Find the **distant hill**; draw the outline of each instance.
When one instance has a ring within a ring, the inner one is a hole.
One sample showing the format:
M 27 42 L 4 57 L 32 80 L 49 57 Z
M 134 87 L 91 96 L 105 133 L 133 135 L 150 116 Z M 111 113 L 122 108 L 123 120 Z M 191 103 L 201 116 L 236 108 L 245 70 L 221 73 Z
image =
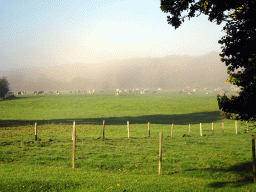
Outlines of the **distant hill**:
M 228 76 L 227 73 L 227 67 L 220 60 L 219 54 L 216 52 L 211 52 L 207 54 L 199 56 L 186 56 L 172 55 L 160 58 L 153 58 L 149 57 L 143 58 L 135 58 L 120 60 L 107 61 L 102 63 L 92 64 L 75 63 L 71 64 L 66 64 L 49 67 L 44 67 L 26 68 L 14 69 L 6 71 L 0 71 L 0 76 L 7 76 L 12 91 L 55 90 L 79 90 L 96 89 L 107 90 L 119 88 L 123 89 L 142 88 L 155 89 L 159 87 L 171 90 L 181 90 L 187 87 L 195 88 L 197 87 L 202 88 L 206 87 L 211 88 L 231 86 L 224 83 Z

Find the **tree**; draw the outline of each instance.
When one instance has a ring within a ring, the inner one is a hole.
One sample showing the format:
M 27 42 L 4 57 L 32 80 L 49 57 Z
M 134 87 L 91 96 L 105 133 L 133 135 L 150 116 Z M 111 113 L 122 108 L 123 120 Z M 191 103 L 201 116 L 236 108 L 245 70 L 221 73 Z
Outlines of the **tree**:
M 6 77 L 2 77 L 1 79 L 0 77 L 0 99 L 2 99 L 8 94 L 9 90 L 9 85 L 8 81 Z
M 187 18 L 197 17 L 201 14 L 207 15 L 209 20 L 218 24 L 225 23 L 225 25 L 223 29 L 226 33 L 219 42 L 222 46 L 222 50 L 220 54 L 221 60 L 226 64 L 229 77 L 226 82 L 229 82 L 240 87 L 241 91 L 238 96 L 218 96 L 217 99 L 219 108 L 233 118 L 243 120 L 256 120 L 256 53 L 255 49 L 256 39 L 256 0 L 240 0 L 236 1 L 220 0 L 161 0 L 161 10 L 166 13 L 170 13 L 172 15 L 167 17 L 167 22 L 177 29 L 185 20 Z

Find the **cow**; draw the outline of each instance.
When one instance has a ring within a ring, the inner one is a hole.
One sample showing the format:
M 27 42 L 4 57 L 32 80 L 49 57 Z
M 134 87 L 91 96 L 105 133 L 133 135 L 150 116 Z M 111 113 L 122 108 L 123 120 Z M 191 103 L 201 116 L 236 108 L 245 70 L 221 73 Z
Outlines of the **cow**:
M 45 94 L 44 93 L 44 91 L 40 91 L 36 94 L 41 95 Z
M 136 88 L 135 91 L 135 93 L 139 94 L 140 93 L 140 89 L 138 88 Z
M 38 94 L 38 91 L 34 91 L 34 95 Z
M 229 91 L 227 91 L 223 89 L 219 92 L 220 95 L 224 95 L 229 94 Z
M 121 95 L 119 94 L 122 93 L 122 90 L 118 89 L 116 89 L 115 95 L 117 96 Z
M 17 95 L 21 95 L 21 91 L 18 91 Z
M 146 93 L 149 93 L 149 89 L 144 89 L 145 94 Z
M 14 96 L 14 92 L 8 92 L 8 94 L 6 95 L 10 96 Z

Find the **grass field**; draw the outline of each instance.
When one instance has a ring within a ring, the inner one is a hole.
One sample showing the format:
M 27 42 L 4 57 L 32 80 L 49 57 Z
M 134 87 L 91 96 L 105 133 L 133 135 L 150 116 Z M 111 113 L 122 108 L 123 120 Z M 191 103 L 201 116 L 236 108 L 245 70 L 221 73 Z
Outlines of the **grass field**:
M 204 95 L 187 95 L 163 94 L 161 95 L 121 95 L 117 97 L 113 95 L 70 95 L 20 96 L 15 99 L 0 101 L 0 191 L 126 191 L 247 191 L 256 191 L 256 186 L 253 182 L 252 167 L 252 158 L 251 135 L 255 133 L 253 125 L 249 123 L 249 133 L 246 132 L 245 122 L 238 122 L 238 134 L 235 133 L 235 123 L 231 120 L 224 119 L 218 111 L 216 96 Z M 72 168 L 72 122 L 76 120 L 76 169 Z M 163 132 L 163 149 L 162 174 L 158 175 L 159 132 Z M 41 141 L 34 141 L 34 125 L 36 121 L 38 125 L 38 137 Z M 106 120 L 105 133 L 105 139 L 102 138 L 102 121 Z M 130 121 L 130 139 L 127 138 L 127 121 Z M 202 123 L 203 136 L 200 136 L 199 123 Z M 173 137 L 171 137 L 171 123 L 174 123 Z M 148 122 L 150 122 L 150 137 L 148 137 Z M 212 136 L 212 122 L 214 122 L 214 133 Z M 222 122 L 225 126 L 225 132 L 223 135 Z M 189 136 L 188 131 L 189 123 L 191 128 Z

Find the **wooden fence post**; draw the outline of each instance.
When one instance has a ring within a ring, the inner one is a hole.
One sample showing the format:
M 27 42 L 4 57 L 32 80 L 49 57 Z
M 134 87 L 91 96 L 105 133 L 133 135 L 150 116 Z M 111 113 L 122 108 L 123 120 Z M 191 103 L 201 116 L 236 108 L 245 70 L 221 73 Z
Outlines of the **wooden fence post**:
M 128 140 L 130 137 L 130 130 L 129 121 L 127 121 L 127 126 L 128 136 Z
M 103 120 L 103 141 L 105 138 L 105 120 Z
M 255 162 L 256 164 L 255 159 L 255 138 L 253 134 L 252 136 L 252 151 L 253 165 L 253 174 L 254 184 L 256 181 L 256 168 L 255 165 L 256 167 Z
M 73 162 L 72 168 L 75 168 L 75 156 L 76 142 L 76 132 L 75 121 L 73 121 L 73 132 L 72 136 L 73 144 L 73 151 L 72 164 Z
M 188 135 L 190 135 L 190 123 L 189 126 L 189 130 Z
M 37 122 L 35 122 L 35 141 L 37 141 Z
M 235 126 L 236 134 L 238 134 L 238 132 L 237 121 L 235 121 Z
M 223 135 L 225 132 L 225 130 L 224 123 L 222 123 Z
M 200 123 L 200 136 L 202 136 L 202 123 Z
M 160 133 L 159 140 L 159 172 L 158 170 L 159 176 L 161 174 L 161 170 L 162 160 L 162 141 L 163 135 L 164 134 Z
M 214 122 L 212 122 L 212 135 L 214 135 Z
M 249 132 L 248 125 L 248 121 L 246 121 L 246 124 L 247 132 Z
M 171 137 L 173 137 L 173 132 L 174 124 L 172 122 L 171 131 Z
M 150 137 L 150 122 L 148 122 L 148 137 Z

